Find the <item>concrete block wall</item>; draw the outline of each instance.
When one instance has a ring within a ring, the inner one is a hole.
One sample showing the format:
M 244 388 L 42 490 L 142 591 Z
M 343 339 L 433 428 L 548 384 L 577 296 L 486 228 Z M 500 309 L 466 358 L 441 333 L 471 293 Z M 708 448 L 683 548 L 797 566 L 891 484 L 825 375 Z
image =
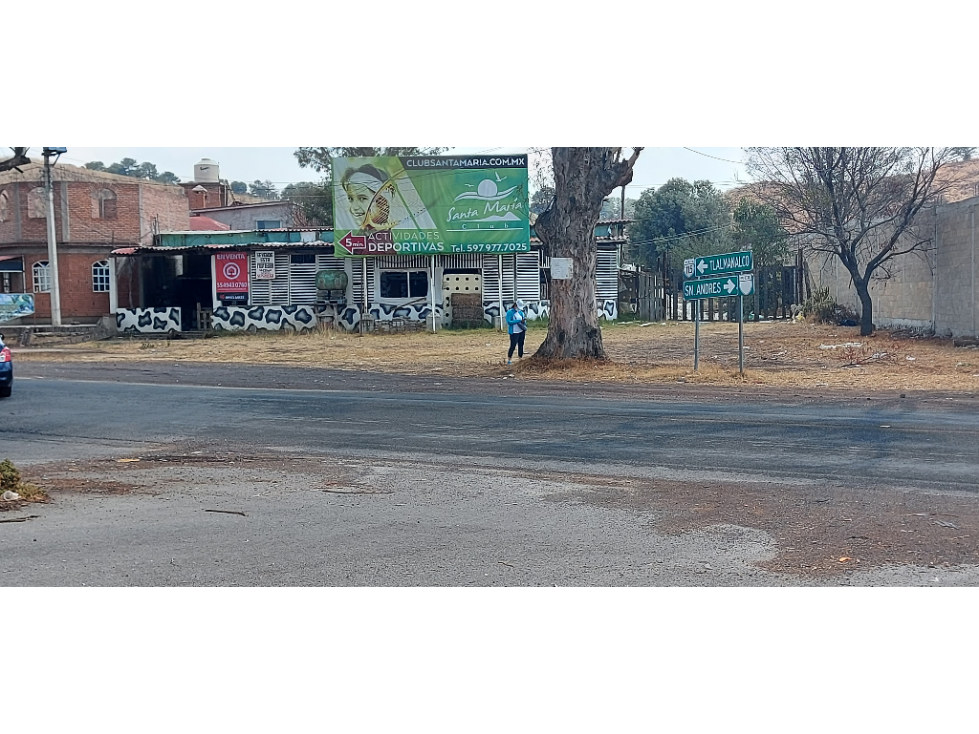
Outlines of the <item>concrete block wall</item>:
M 892 278 L 873 281 L 870 292 L 874 299 L 874 321 L 880 328 L 908 326 L 931 330 L 940 335 L 955 336 L 979 336 L 979 245 L 976 228 L 979 217 L 979 197 L 921 212 L 916 226 L 920 235 L 934 237 L 929 252 L 906 254 L 894 260 L 891 268 Z M 859 313 L 860 305 L 849 274 L 836 257 L 812 254 L 807 259 L 815 287 L 828 287 L 834 299 Z
M 935 332 L 940 335 L 961 336 L 979 336 L 979 304 L 977 300 L 977 287 L 979 283 L 979 259 L 976 227 L 979 216 L 979 197 L 938 208 L 938 246 L 935 282 Z

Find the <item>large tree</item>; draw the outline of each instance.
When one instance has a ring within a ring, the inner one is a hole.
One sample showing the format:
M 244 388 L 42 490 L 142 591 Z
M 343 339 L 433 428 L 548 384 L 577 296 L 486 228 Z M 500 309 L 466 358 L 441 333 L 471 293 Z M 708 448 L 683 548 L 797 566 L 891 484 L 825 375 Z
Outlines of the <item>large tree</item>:
M 178 184 L 181 180 L 171 171 L 159 172 L 155 164 L 148 162 L 139 163 L 134 159 L 128 157 L 107 166 L 101 161 L 92 161 L 84 164 L 84 168 L 94 171 L 111 173 L 117 175 L 169 184 Z
M 249 193 L 254 196 L 271 201 L 280 199 L 280 192 L 274 183 L 268 180 L 264 181 L 256 180 L 249 186 Z
M 775 208 L 786 227 L 794 234 L 802 236 L 809 251 L 837 257 L 849 273 L 861 305 L 861 335 L 868 336 L 874 332 L 873 305 L 870 288 L 873 279 L 886 275 L 897 258 L 933 247 L 930 233 L 916 231 L 915 222 L 922 209 L 950 186 L 952 180 L 939 176 L 947 165 L 962 154 L 954 148 L 921 147 L 749 147 L 748 171 L 760 182 L 755 188 L 758 197 Z
M 631 249 L 645 265 L 654 266 L 663 253 L 669 253 L 676 267 L 681 266 L 684 259 L 703 255 L 718 254 L 730 247 L 731 214 L 725 197 L 708 181 L 696 181 L 692 183 L 682 178 L 673 178 L 658 189 L 648 189 L 642 193 L 635 207 L 634 221 L 629 230 Z
M 398 157 L 428 155 L 436 155 L 445 152 L 448 148 L 430 147 L 300 147 L 294 154 L 301 166 L 330 176 L 332 159 L 336 157 L 363 157 L 386 156 Z
M 30 159 L 27 155 L 29 147 L 11 147 L 12 155 L 0 159 L 0 172 L 11 170 L 23 165 L 31 163 Z
M 783 226 L 775 209 L 769 205 L 753 201 L 748 198 L 742 198 L 733 212 L 734 227 L 732 231 L 731 241 L 734 250 L 753 250 L 755 267 L 779 266 L 783 264 L 788 253 L 789 233 Z
M 569 258 L 574 266 L 571 280 L 552 280 L 550 293 L 551 305 L 549 330 L 544 342 L 535 355 L 534 360 L 606 359 L 597 311 L 596 294 L 596 245 L 594 233 L 606 197 L 614 190 L 632 182 L 634 167 L 643 148 L 634 147 L 626 158 L 621 147 L 556 148 L 552 149 L 555 194 L 552 205 L 538 217 L 535 228 L 537 234 L 547 247 L 551 258 Z
M 292 202 L 298 207 L 302 214 L 303 226 L 312 227 L 325 227 L 333 225 L 333 198 L 330 186 L 323 182 L 300 182 L 287 185 L 281 192 L 281 198 Z

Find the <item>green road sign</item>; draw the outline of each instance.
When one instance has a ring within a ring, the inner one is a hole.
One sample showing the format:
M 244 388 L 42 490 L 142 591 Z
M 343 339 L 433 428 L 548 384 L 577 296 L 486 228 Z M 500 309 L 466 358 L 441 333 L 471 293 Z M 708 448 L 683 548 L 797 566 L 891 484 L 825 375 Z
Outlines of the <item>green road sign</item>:
M 699 257 L 685 262 L 684 274 L 687 279 L 710 277 L 715 277 L 728 274 L 749 272 L 753 270 L 753 253 L 749 251 L 701 257 Z
M 688 301 L 743 296 L 748 296 L 754 294 L 754 276 L 750 273 L 743 273 L 739 275 L 733 275 L 726 277 L 689 281 L 684 284 L 684 299 Z

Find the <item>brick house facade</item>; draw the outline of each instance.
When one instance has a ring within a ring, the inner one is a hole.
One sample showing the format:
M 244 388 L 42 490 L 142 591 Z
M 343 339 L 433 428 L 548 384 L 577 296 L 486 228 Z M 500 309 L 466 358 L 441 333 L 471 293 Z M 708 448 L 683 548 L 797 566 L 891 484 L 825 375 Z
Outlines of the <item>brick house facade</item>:
M 184 188 L 98 172 L 59 163 L 54 169 L 54 202 L 62 317 L 65 323 L 92 323 L 109 314 L 110 253 L 120 247 L 152 244 L 153 234 L 163 231 L 186 230 L 190 228 L 190 203 Z M 0 175 L 0 258 L 21 259 L 24 272 L 9 274 L 5 282 L 12 292 L 33 293 L 35 298 L 35 313 L 28 322 L 44 323 L 51 321 L 47 237 L 47 201 L 42 184 L 42 165 L 32 164 Z M 119 292 L 120 307 L 139 296 L 130 287 Z

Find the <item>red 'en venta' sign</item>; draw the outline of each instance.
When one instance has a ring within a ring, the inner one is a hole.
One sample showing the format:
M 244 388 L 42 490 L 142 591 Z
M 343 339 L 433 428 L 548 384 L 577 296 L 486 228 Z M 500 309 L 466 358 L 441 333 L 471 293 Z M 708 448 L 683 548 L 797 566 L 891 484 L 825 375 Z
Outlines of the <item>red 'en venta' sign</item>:
M 248 253 L 222 253 L 215 255 L 216 288 L 218 300 L 224 302 L 247 303 L 249 291 Z

